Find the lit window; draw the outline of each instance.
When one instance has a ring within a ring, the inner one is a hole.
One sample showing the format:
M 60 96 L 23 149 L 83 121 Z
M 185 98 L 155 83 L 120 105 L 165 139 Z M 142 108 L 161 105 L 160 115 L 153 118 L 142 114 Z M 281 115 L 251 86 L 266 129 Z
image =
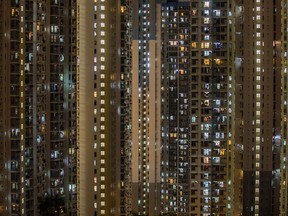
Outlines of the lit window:
M 126 7 L 125 6 L 121 6 L 120 10 L 122 14 L 123 13 L 124 13 L 126 9 Z
M 204 2 L 204 7 L 209 7 L 210 3 L 207 1 Z
M 201 48 L 209 48 L 210 47 L 210 43 L 208 42 L 204 42 L 206 43 L 201 43 Z
M 209 24 L 210 23 L 210 19 L 208 18 L 204 18 L 204 24 Z
M 193 47 L 191 48 L 197 48 L 197 42 L 192 42 L 191 46 Z
M 210 64 L 210 60 L 208 59 L 204 59 L 204 65 L 209 65 Z

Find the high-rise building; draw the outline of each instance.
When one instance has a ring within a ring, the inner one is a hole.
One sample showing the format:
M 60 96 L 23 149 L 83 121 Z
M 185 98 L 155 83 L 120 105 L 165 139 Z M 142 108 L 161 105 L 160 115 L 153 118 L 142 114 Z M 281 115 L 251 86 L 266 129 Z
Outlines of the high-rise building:
M 280 179 L 280 148 L 281 126 L 281 15 L 281 1 L 265 1 L 261 0 L 253 1 L 246 0 L 242 1 L 235 1 L 235 14 L 236 18 L 235 23 L 235 49 L 236 47 L 235 63 L 235 166 L 239 166 L 235 173 L 238 183 L 234 185 L 235 189 L 235 198 L 234 209 L 237 214 L 241 211 L 243 215 L 279 215 Z
M 132 40 L 132 99 L 131 103 L 132 119 L 132 195 L 132 212 L 147 215 L 159 215 L 160 175 L 160 132 L 161 116 L 160 109 L 161 103 L 160 98 L 161 78 L 160 74 L 161 70 L 161 16 L 161 5 L 155 0 L 133 0 L 132 7 L 133 14 L 132 17 L 132 27 L 133 31 Z
M 131 60 L 132 56 L 131 48 L 132 42 L 132 9 L 131 0 L 111 1 L 90 1 L 86 0 L 79 3 L 79 21 L 78 26 L 79 42 L 78 46 L 79 54 L 79 90 L 79 104 L 78 108 L 79 118 L 78 126 L 79 144 L 79 210 L 80 215 L 131 215 L 131 192 L 132 188 L 131 183 L 131 129 L 131 102 L 132 88 L 131 77 L 132 64 Z
M 288 94 L 287 89 L 288 79 L 287 75 L 288 69 L 288 63 L 287 59 L 288 49 L 288 41 L 287 39 L 288 33 L 287 29 L 288 13 L 287 9 L 288 5 L 288 0 L 282 0 L 281 3 L 281 41 L 277 41 L 277 46 L 281 46 L 282 53 L 281 54 L 282 59 L 281 82 L 281 88 L 282 92 L 281 99 L 281 106 L 282 110 L 281 117 L 282 122 L 281 127 L 281 154 L 280 173 L 281 177 L 280 178 L 281 182 L 280 183 L 280 211 L 279 215 L 283 216 L 287 214 L 288 210 L 288 189 L 287 185 L 288 179 L 288 175 L 287 170 L 288 166 L 287 153 L 288 153 L 287 136 L 287 107 Z M 277 13 L 280 13 L 279 8 Z
M 82 215 L 129 215 L 136 213 L 156 215 L 158 202 L 159 168 L 160 160 L 159 156 L 160 132 L 160 67 L 160 43 L 156 43 L 156 24 L 160 26 L 160 17 L 156 23 L 157 8 L 160 12 L 160 3 L 156 9 L 156 1 L 139 1 L 124 0 L 120 1 L 84 1 L 79 6 L 79 102 L 79 146 L 80 150 L 79 163 L 79 210 Z
M 162 111 L 164 119 L 162 124 L 161 203 L 163 212 L 177 212 L 178 214 L 205 215 L 219 214 L 238 215 L 279 215 L 280 205 L 280 183 L 281 93 L 281 18 L 280 13 L 281 1 L 231 1 L 225 0 L 207 1 L 189 0 L 185 1 L 170 0 L 162 5 L 163 30 L 163 68 Z M 287 189 L 284 185 L 286 181 L 285 166 L 285 139 L 282 150 L 282 211 L 285 215 Z M 283 9 L 282 23 L 283 27 L 282 32 L 285 32 L 285 9 Z M 285 90 L 285 67 L 282 71 L 283 78 L 282 87 Z M 284 90 L 283 101 L 284 118 L 286 94 Z M 286 55 L 284 41 L 282 57 Z M 282 1 L 282 9 L 287 4 Z M 286 128 L 284 119 L 282 130 Z M 287 136 L 282 132 L 282 138 Z M 284 35 L 282 41 L 286 40 Z
M 0 1 L 0 45 L 1 49 L 0 72 L 0 112 L 0 160 L 0 185 L 0 196 L 1 208 L 4 208 L 4 215 L 39 215 L 43 211 L 56 211 L 61 215 L 76 215 L 77 200 L 76 179 L 76 91 L 76 0 L 26 1 L 10 0 L 8 1 Z M 60 201 L 54 209 L 48 204 L 56 200 Z
M 175 212 L 181 215 L 210 215 L 214 214 L 223 215 L 227 212 L 229 196 L 228 190 L 231 183 L 229 172 L 230 148 L 233 142 L 232 131 L 233 91 L 233 46 L 231 38 L 232 29 L 230 13 L 231 9 L 230 1 L 188 1 L 167 1 L 163 6 L 163 63 L 164 67 L 162 73 L 164 79 L 162 93 L 163 97 L 162 156 L 161 164 L 162 168 L 161 180 L 162 186 L 161 202 L 163 212 Z
M 190 206 L 190 149 L 189 145 L 190 139 L 190 123 L 189 119 L 190 114 L 189 107 L 189 101 L 190 95 L 189 91 L 190 79 L 190 54 L 191 50 L 190 27 L 190 1 L 182 2 L 175 1 L 161 5 L 163 18 L 162 27 L 163 52 L 162 87 L 161 91 L 162 95 L 162 116 L 163 123 L 162 127 L 161 166 L 161 203 L 162 211 L 167 212 L 174 212 L 188 214 Z
M 117 216 L 173 214 L 182 215 L 256 215 L 286 215 L 288 210 L 287 137 L 287 0 L 80 0 L 10 0 L 0 2 L 0 215 L 40 215 L 44 212 L 53 211 L 61 215 L 113 215 Z

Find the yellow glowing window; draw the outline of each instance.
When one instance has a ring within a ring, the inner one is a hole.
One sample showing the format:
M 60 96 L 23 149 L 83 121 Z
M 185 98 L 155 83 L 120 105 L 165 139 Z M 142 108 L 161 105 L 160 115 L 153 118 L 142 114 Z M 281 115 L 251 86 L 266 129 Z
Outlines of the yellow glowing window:
M 210 60 L 208 59 L 204 59 L 204 65 L 209 65 L 210 64 Z
M 177 133 L 170 133 L 170 137 L 172 138 L 176 138 L 177 137 Z
M 192 44 L 192 48 L 197 48 L 197 42 L 192 42 L 191 46 Z
M 204 42 L 206 43 L 201 43 L 201 48 L 209 48 L 210 47 L 210 43 L 208 42 Z
M 122 14 L 123 13 L 126 11 L 126 6 L 121 6 L 120 10 Z
M 221 59 L 214 59 L 216 64 L 219 65 L 221 65 L 223 63 Z
M 221 149 L 220 152 L 220 156 L 224 156 L 225 154 L 225 149 Z

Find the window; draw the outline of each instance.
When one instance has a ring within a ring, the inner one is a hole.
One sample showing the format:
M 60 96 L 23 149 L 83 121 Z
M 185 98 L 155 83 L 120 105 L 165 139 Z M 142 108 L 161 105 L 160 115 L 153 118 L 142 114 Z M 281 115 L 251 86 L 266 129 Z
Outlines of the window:
M 207 1 L 204 2 L 204 7 L 209 7 L 210 3 Z

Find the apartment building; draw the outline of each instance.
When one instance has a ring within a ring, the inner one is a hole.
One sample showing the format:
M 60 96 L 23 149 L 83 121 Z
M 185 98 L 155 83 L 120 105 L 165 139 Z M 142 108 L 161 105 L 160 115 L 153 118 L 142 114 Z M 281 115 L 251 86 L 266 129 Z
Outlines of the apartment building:
M 48 200 L 58 199 L 62 201 L 54 208 L 59 214 L 76 215 L 77 192 L 76 187 L 77 180 L 76 175 L 76 159 L 77 155 L 76 144 L 76 30 L 76 1 L 53 0 L 49 1 L 25 1 L 11 0 L 0 2 L 1 12 L 0 16 L 1 24 L 1 61 L 0 65 L 1 89 L 1 129 L 0 133 L 1 139 L 1 183 L 1 196 L 5 195 L 4 202 L 4 215 L 40 215 L 44 205 L 49 210 Z

